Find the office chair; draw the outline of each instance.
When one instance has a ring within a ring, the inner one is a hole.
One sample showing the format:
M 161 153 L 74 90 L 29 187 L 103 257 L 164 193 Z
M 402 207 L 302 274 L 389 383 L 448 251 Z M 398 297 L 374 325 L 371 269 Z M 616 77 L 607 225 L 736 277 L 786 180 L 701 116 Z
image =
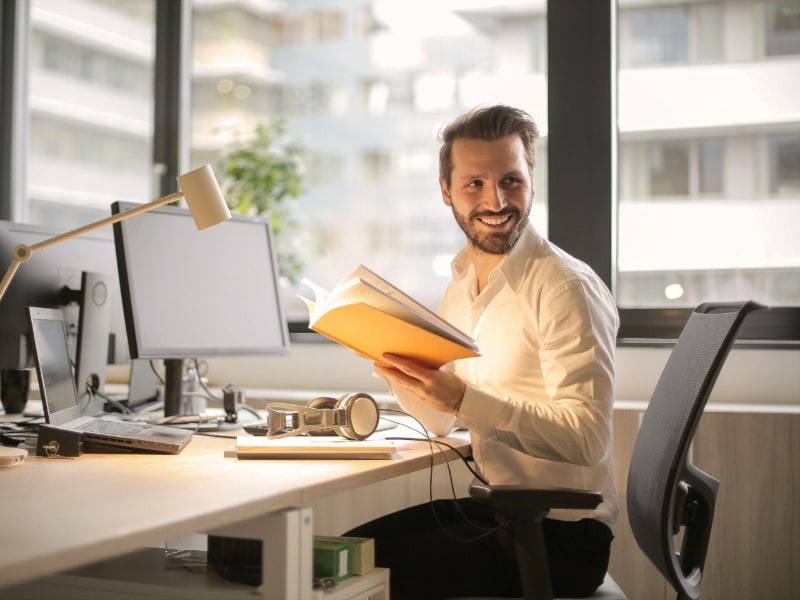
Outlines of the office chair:
M 705 558 L 712 524 L 718 482 L 689 463 L 689 448 L 707 400 L 745 316 L 750 312 L 765 307 L 753 302 L 738 303 L 704 303 L 692 312 L 671 353 L 646 409 L 633 452 L 627 483 L 628 518 L 637 544 L 677 592 L 679 600 L 699 598 Z M 593 509 L 603 500 L 599 492 L 562 489 L 530 489 L 522 486 L 486 485 L 476 481 L 470 487 L 470 495 L 503 511 L 510 516 L 525 600 L 549 600 L 553 598 L 541 524 L 550 509 Z M 603 585 L 591 598 L 596 599 L 626 598 L 608 575 Z M 676 550 L 676 538 L 682 532 L 681 548 Z

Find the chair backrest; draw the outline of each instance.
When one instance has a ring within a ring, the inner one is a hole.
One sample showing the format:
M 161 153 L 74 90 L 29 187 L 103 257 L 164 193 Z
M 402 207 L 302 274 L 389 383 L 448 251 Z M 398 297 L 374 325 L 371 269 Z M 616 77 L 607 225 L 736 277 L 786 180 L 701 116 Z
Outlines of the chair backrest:
M 746 314 L 763 306 L 753 302 L 737 303 L 708 303 L 700 305 L 692 312 L 677 341 L 662 372 L 643 418 L 632 456 L 627 485 L 627 504 L 630 524 L 636 540 L 641 549 L 677 591 L 679 598 L 698 598 L 715 505 L 718 482 L 692 465 L 688 459 L 689 448 L 707 400 Z M 676 538 L 682 527 L 684 535 L 680 550 L 676 551 Z

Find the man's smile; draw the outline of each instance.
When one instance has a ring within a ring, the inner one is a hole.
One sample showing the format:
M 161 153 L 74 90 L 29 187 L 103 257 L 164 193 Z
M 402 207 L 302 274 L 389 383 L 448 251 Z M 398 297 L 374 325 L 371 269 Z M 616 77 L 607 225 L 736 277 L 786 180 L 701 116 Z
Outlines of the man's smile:
M 511 220 L 515 213 L 511 212 L 507 212 L 502 214 L 476 215 L 474 218 L 478 221 L 487 226 L 500 228 Z

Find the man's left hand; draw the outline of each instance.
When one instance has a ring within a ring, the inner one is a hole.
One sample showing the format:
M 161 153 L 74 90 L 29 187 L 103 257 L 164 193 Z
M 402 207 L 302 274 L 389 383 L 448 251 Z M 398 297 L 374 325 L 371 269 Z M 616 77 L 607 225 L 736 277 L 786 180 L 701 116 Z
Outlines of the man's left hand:
M 374 363 L 376 372 L 387 379 L 393 388 L 404 388 L 423 401 L 440 411 L 457 414 L 467 385 L 454 373 L 446 369 L 433 369 L 409 358 L 391 354 L 383 354 L 381 362 Z

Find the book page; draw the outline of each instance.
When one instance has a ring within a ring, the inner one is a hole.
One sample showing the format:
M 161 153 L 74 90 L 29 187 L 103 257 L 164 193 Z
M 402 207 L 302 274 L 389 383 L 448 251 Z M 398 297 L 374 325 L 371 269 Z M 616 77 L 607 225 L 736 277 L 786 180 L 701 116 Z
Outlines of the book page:
M 360 266 L 338 284 L 336 288 L 327 294 L 324 301 L 318 303 L 310 320 L 310 326 L 323 314 L 337 307 L 358 303 L 363 303 L 374 307 L 388 314 L 472 349 L 477 350 L 477 344 L 472 338 L 361 264 Z M 322 289 L 311 283 L 312 289 Z
M 478 356 L 477 350 L 439 333 L 416 325 L 365 303 L 351 303 L 334 307 L 320 314 L 313 326 L 314 330 L 343 345 L 348 347 L 368 359 L 379 362 L 385 352 L 413 358 L 433 368 L 437 368 L 448 362 L 462 358 Z

